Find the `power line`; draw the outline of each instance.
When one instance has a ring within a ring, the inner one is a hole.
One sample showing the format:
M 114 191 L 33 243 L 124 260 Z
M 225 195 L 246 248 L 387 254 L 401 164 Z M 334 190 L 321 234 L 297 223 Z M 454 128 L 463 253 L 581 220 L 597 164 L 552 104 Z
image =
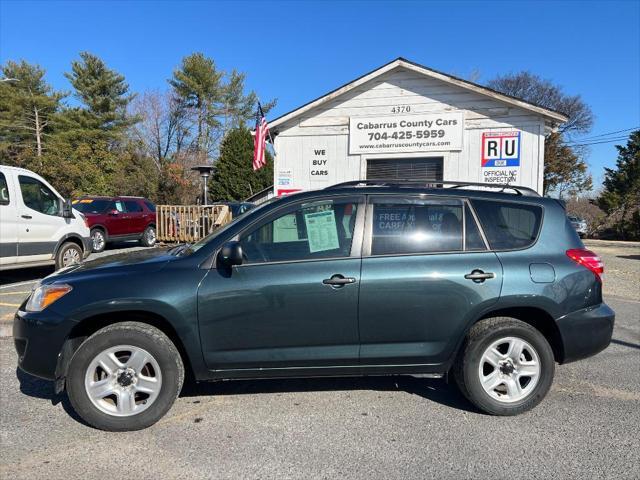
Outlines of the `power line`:
M 595 141 L 582 143 L 567 143 L 566 146 L 572 147 L 593 145 L 619 142 L 626 140 L 628 138 L 625 136 L 621 137 L 620 137 L 609 139 L 604 139 L 599 141 Z
M 640 129 L 640 126 L 621 130 L 609 132 L 597 135 L 594 135 L 577 139 L 576 138 L 575 142 L 589 141 L 597 139 L 601 137 L 605 137 L 611 135 L 623 132 L 625 132 L 633 130 Z

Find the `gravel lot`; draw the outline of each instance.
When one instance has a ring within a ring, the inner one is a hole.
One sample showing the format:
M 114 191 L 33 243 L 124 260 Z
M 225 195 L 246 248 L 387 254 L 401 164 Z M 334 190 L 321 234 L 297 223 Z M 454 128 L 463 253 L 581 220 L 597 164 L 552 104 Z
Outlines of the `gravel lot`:
M 640 463 L 640 300 L 637 287 L 640 269 L 639 246 L 588 242 L 588 246 L 603 256 L 606 264 L 606 301 L 618 312 L 612 346 L 593 358 L 558 367 L 555 382 L 547 399 L 533 411 L 517 417 L 501 418 L 480 414 L 446 381 L 405 377 L 240 381 L 187 387 L 165 419 L 145 431 L 115 434 L 97 431 L 83 424 L 73 413 L 65 396 L 54 396 L 52 384 L 18 372 L 11 338 L 0 338 L 0 479 L 65 479 L 122 476 L 141 478 L 421 478 L 613 478 L 639 479 Z
M 599 240 L 584 240 L 585 246 L 599 254 L 603 260 L 605 265 L 605 275 L 604 290 L 605 294 L 640 300 L 640 242 L 603 241 Z

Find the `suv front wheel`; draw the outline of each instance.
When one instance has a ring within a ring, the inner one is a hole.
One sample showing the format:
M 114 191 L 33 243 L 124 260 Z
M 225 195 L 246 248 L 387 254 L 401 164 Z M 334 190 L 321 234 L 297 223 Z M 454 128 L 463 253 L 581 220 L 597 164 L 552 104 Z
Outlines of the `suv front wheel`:
M 184 379 L 184 369 L 180 354 L 171 340 L 161 331 L 151 325 L 135 322 L 122 322 L 105 327 L 88 337 L 80 346 L 71 359 L 66 380 L 67 392 L 72 405 L 81 418 L 96 428 L 109 431 L 127 431 L 143 429 L 155 423 L 171 408 L 181 389 Z
M 494 415 L 515 415 L 532 409 L 545 397 L 551 386 L 554 376 L 555 364 L 553 352 L 547 340 L 538 330 L 526 323 L 516 319 L 505 317 L 483 319 L 472 327 L 462 347 L 454 367 L 454 377 L 461 391 L 472 403 L 485 412 Z

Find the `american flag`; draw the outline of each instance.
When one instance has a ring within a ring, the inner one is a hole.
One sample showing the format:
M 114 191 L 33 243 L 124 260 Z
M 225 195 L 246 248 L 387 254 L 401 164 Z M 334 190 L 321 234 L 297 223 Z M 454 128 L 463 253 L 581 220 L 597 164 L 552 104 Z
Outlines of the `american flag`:
M 266 165 L 265 149 L 266 147 L 266 139 L 269 134 L 269 128 L 260 103 L 258 103 L 258 108 L 256 116 L 255 136 L 254 143 L 254 148 L 253 169 L 254 171 L 259 169 Z

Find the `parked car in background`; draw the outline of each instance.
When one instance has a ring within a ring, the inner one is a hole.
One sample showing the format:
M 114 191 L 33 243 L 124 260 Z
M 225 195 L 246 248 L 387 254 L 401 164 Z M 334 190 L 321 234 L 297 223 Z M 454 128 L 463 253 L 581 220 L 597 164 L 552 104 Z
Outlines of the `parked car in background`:
M 142 245 L 150 247 L 156 244 L 156 221 L 155 204 L 145 198 L 124 196 L 115 197 L 85 196 L 73 201 L 74 207 L 85 215 L 89 225 L 93 252 L 100 252 L 104 250 L 108 242 L 135 240 L 139 240 Z
M 57 269 L 82 261 L 91 251 L 88 224 L 85 217 L 78 211 L 72 208 L 70 202 L 65 200 L 45 179 L 31 171 L 20 168 L 0 165 L 0 270 L 5 270 L 54 264 Z
M 555 366 L 593 355 L 610 345 L 615 313 L 602 301 L 602 261 L 582 244 L 559 202 L 522 187 L 492 185 L 483 191 L 463 188 L 436 188 L 393 181 L 352 182 L 278 198 L 258 206 L 193 245 L 185 244 L 169 250 L 156 249 L 87 262 L 45 279 L 16 313 L 13 331 L 20 369 L 55 382 L 58 394 L 66 388 L 74 410 L 88 423 L 103 430 L 133 430 L 148 427 L 166 414 L 182 389 L 185 374 L 197 381 L 283 377 L 405 374 L 439 378 L 450 372 L 464 395 L 480 409 L 493 415 L 515 415 L 534 408 L 545 396 L 553 383 Z
M 568 218 L 572 226 L 576 231 L 580 237 L 580 238 L 584 238 L 587 234 L 588 230 L 588 226 L 586 221 L 576 216 L 571 216 L 571 214 Z

